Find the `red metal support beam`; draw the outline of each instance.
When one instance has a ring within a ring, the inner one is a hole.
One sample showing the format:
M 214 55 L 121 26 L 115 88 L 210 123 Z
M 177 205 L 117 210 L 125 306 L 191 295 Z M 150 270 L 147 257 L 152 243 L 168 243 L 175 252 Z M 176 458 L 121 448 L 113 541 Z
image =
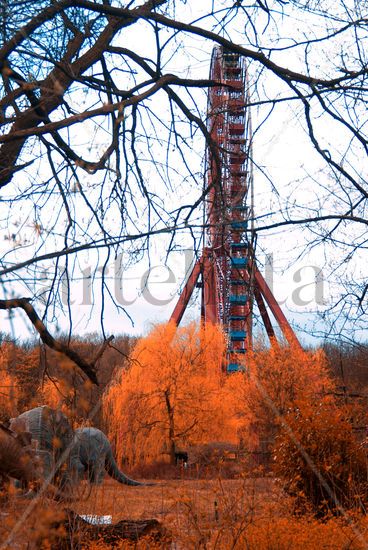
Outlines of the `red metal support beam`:
M 197 283 L 199 277 L 202 270 L 202 258 L 196 261 L 193 268 L 181 293 L 179 297 L 178 301 L 170 318 L 170 321 L 174 321 L 177 326 L 179 325 L 191 297 L 194 289 Z
M 271 345 L 277 344 L 276 335 L 266 308 L 266 306 L 261 293 L 257 284 L 254 284 L 254 296 L 257 303 L 258 308 L 262 318 L 263 323 L 270 341 Z
M 202 285 L 203 283 L 202 292 L 202 322 L 216 324 L 220 323 L 218 302 L 219 298 L 218 293 L 218 288 L 216 274 L 216 270 L 213 258 L 210 255 L 210 251 L 206 248 L 203 249 L 203 268 Z

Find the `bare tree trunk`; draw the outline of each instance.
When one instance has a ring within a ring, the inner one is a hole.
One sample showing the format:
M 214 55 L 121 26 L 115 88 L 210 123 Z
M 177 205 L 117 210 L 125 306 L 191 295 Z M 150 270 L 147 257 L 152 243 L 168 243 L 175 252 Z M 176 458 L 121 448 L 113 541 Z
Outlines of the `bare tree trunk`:
M 169 427 L 169 434 L 168 432 L 169 440 L 169 448 L 170 464 L 175 465 L 175 454 L 176 450 L 175 437 L 175 431 L 174 412 L 174 408 L 171 404 L 170 399 L 170 394 L 169 390 L 165 390 L 165 399 L 166 407 L 168 415 Z

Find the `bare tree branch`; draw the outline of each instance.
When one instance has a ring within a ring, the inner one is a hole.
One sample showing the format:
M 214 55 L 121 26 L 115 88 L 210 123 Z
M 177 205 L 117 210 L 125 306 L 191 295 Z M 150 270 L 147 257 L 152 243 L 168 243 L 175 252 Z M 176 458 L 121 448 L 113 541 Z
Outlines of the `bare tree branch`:
M 16 298 L 18 299 L 0 300 L 0 309 L 5 310 L 9 310 L 17 308 L 23 309 L 37 331 L 40 335 L 41 339 L 47 346 L 56 351 L 61 353 L 73 361 L 86 375 L 94 384 L 98 385 L 97 377 L 94 368 L 94 363 L 99 359 L 106 348 L 106 346 L 103 347 L 98 354 L 93 364 L 91 364 L 86 361 L 75 351 L 61 342 L 54 339 L 47 329 L 30 302 L 30 298 Z

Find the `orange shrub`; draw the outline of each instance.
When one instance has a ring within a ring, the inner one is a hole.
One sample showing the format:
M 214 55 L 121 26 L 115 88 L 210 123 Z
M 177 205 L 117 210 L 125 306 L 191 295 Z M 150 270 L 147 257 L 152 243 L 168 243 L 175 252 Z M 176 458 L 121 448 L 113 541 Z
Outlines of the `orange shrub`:
M 0 347 L 0 421 L 5 421 L 18 414 L 19 403 L 25 392 L 18 382 L 16 375 L 16 369 L 19 353 L 15 345 L 11 342 L 3 342 Z
M 6 370 L 0 370 L 0 422 L 6 421 L 11 417 L 16 416 L 18 412 L 18 407 L 17 407 L 20 391 L 17 386 L 15 377 L 11 376 Z
M 317 514 L 324 514 L 329 511 L 341 513 L 344 508 L 360 508 L 365 511 L 368 500 L 367 454 L 362 445 L 358 443 L 351 424 L 353 409 L 336 404 L 330 397 L 313 401 L 300 401 L 280 422 L 280 431 L 277 438 L 274 456 L 276 474 L 285 481 L 288 492 L 296 496 L 300 505 L 308 503 Z
M 233 405 L 238 412 L 239 429 L 246 447 L 255 450 L 260 449 L 262 441 L 268 443 L 268 449 L 272 448 L 274 438 L 278 431 L 278 419 L 295 406 L 296 401 L 304 399 L 313 401 L 317 397 L 333 390 L 334 384 L 329 375 L 327 368 L 324 353 L 318 350 L 313 353 L 290 347 L 280 347 L 247 354 L 245 373 L 238 373 L 230 377 L 227 382 L 228 391 L 233 395 Z
M 223 550 L 237 549 L 258 550 L 290 550 L 294 549 L 313 550 L 319 549 L 332 550 L 347 548 L 351 550 L 364 550 L 366 546 L 366 533 L 367 525 L 361 521 L 362 525 L 347 524 L 343 521 L 334 518 L 321 522 L 310 516 L 298 517 L 281 517 L 276 514 L 269 517 L 259 517 L 252 521 L 239 523 L 234 525 L 227 525 L 220 529 L 215 527 L 211 532 L 211 536 L 208 547 L 219 548 Z

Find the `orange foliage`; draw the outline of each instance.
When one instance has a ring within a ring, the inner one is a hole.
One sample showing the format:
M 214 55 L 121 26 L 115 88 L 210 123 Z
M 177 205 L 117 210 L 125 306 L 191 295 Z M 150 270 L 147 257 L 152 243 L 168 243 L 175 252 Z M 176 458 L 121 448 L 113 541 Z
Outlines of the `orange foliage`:
M 92 385 L 89 380 L 84 380 L 80 374 L 77 367 L 69 360 L 63 356 L 58 356 L 58 363 L 57 361 L 58 372 L 58 376 L 49 377 L 43 381 L 39 391 L 40 400 L 45 404 L 52 408 L 62 410 L 72 421 L 83 418 L 88 415 L 93 405 L 91 398 L 92 394 Z
M 18 403 L 22 393 L 20 386 L 17 384 L 17 380 L 12 369 L 13 365 L 16 364 L 16 347 L 11 343 L 5 342 L 0 347 L 0 421 L 4 421 L 18 413 Z
M 232 440 L 237 437 L 233 432 L 231 420 L 224 412 L 226 402 L 230 411 L 229 397 L 225 389 L 225 375 L 222 366 L 225 350 L 225 340 L 220 328 L 208 324 L 205 328 L 193 323 L 188 326 L 177 329 L 174 324 L 156 326 L 149 335 L 138 342 L 131 356 L 131 366 L 128 372 L 121 375 L 113 386 L 109 388 L 103 399 L 104 412 L 111 438 L 115 440 L 117 456 L 120 462 L 124 455 L 131 463 L 146 462 L 161 459 L 166 453 L 173 463 L 175 450 L 194 444 L 212 441 Z
M 7 371 L 0 369 L 0 421 L 6 420 L 10 417 L 17 415 L 17 404 L 19 391 L 16 385 L 16 380 Z
M 11 342 L 3 342 L 0 346 L 0 390 L 3 406 L 1 407 L 2 419 L 4 420 L 21 412 L 26 409 L 36 405 L 37 401 L 37 390 L 39 383 L 40 370 L 39 365 L 39 348 L 30 349 L 26 349 Z
M 297 497 L 298 504 L 304 506 L 307 502 L 314 512 L 320 515 L 331 511 L 340 513 L 345 508 L 360 508 L 366 511 L 368 499 L 367 450 L 356 440 L 351 421 L 354 416 L 354 407 L 339 405 L 329 397 L 318 401 L 301 401 L 284 417 L 275 447 L 275 473 L 286 482 L 286 487 L 289 492 Z
M 345 548 L 352 550 L 364 550 L 366 546 L 365 533 L 367 526 L 363 523 L 361 531 L 354 525 L 347 525 L 333 518 L 322 522 L 308 516 L 302 517 L 280 517 L 276 515 L 266 517 L 262 517 L 248 523 L 244 521 L 235 525 L 229 525 L 221 529 L 215 527 L 212 532 L 211 542 L 218 548 L 229 550 L 235 548 L 251 550 L 299 549 L 308 550 L 314 550 L 318 549 L 333 550 Z
M 325 393 L 333 390 L 334 384 L 329 375 L 326 364 L 325 357 L 322 351 L 310 352 L 305 352 L 297 348 L 280 347 L 247 354 L 245 374 L 237 373 L 227 379 L 228 390 L 233 396 L 233 405 L 238 412 L 239 428 L 246 446 L 255 449 L 259 447 L 261 440 L 268 441 L 272 445 L 274 437 L 278 430 L 278 420 L 288 411 L 294 407 L 297 401 L 303 400 L 312 401 L 322 397 Z
M 104 348 L 104 352 L 95 365 L 99 386 L 95 386 L 83 375 L 78 367 L 73 362 L 63 355 L 52 350 L 47 350 L 47 357 L 45 362 L 47 369 L 39 383 L 38 394 L 43 403 L 53 408 L 60 408 L 69 418 L 72 422 L 85 424 L 86 416 L 96 426 L 100 425 L 101 418 L 99 413 L 100 409 L 100 400 L 103 390 L 110 381 L 115 370 L 125 370 L 125 356 L 129 352 L 133 338 L 125 336 L 117 337 L 113 345 Z M 92 334 L 86 339 L 72 341 L 71 346 L 83 357 L 94 363 L 97 354 L 101 349 L 103 342 Z
M 340 504 L 347 507 L 365 507 L 368 487 L 366 452 L 359 444 L 353 430 L 352 422 L 359 409 L 340 405 L 334 396 L 336 388 L 327 368 L 325 355 L 322 351 L 306 352 L 293 348 L 275 348 L 250 354 L 247 359 L 247 375 L 239 373 L 228 379 L 227 386 L 233 387 L 234 405 L 244 423 L 240 428 L 245 445 L 250 449 L 273 454 L 274 466 L 277 476 L 285 482 L 286 489 L 315 512 L 322 513 L 339 509 Z
M 186 327 L 178 329 L 172 324 L 158 326 L 145 338 L 138 342 L 133 352 L 129 371 L 123 372 L 114 385 L 109 388 L 103 399 L 104 413 L 111 439 L 115 440 L 118 459 L 126 458 L 133 464 L 158 460 L 162 454 L 168 454 L 173 462 L 175 450 L 216 441 L 239 443 L 248 450 L 255 451 L 261 449 L 270 451 L 279 428 L 278 421 L 301 400 L 308 401 L 318 399 L 335 388 L 328 372 L 324 354 L 320 351 L 309 353 L 293 348 L 276 348 L 246 354 L 244 371 L 229 375 L 224 374 L 222 367 L 226 348 L 224 335 L 219 328 L 212 325 L 201 328 L 194 323 Z
M 46 404 L 53 408 L 61 408 L 73 420 L 79 422 L 92 413 L 93 423 L 98 426 L 100 422 L 99 406 L 101 394 L 104 388 L 110 381 L 114 370 L 125 368 L 124 358 L 129 351 L 135 339 L 127 336 L 122 336 L 115 339 L 111 347 L 104 348 L 104 352 L 95 365 L 99 382 L 99 387 L 94 386 L 82 375 L 77 367 L 62 354 L 56 352 L 36 342 L 27 342 L 23 344 L 18 344 L 12 341 L 3 341 L 0 345 L 0 421 L 6 422 L 10 417 L 37 406 Z M 90 335 L 87 339 L 73 341 L 71 345 L 84 357 L 93 362 L 101 349 L 102 341 L 94 335 Z

